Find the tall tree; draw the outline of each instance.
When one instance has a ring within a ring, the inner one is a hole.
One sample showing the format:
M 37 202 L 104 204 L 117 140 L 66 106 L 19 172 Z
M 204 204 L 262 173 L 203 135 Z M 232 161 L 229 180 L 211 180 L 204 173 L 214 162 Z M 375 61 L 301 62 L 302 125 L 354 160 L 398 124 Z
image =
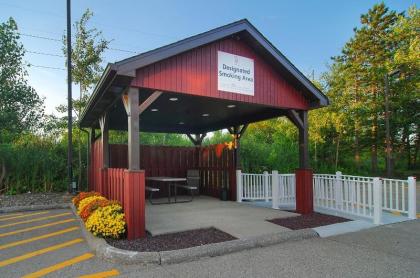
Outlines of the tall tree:
M 94 14 L 88 9 L 82 15 L 81 19 L 74 24 L 75 32 L 75 40 L 73 40 L 72 49 L 72 77 L 74 82 L 79 85 L 80 92 L 78 100 L 74 100 L 73 103 L 74 111 L 78 122 L 82 112 L 86 105 L 89 98 L 89 91 L 93 85 L 97 83 L 103 70 L 101 64 L 103 60 L 103 53 L 108 47 L 110 41 L 105 40 L 102 35 L 102 32 L 88 26 L 89 21 Z M 78 185 L 80 185 L 82 181 L 82 174 L 81 133 L 76 134 L 79 147 L 78 149 L 79 177 Z M 63 52 L 67 57 L 66 35 L 63 38 Z M 60 111 L 65 111 L 65 106 L 59 106 Z
M 350 88 L 347 84 L 346 89 L 350 89 L 355 103 L 362 101 L 363 105 L 368 108 L 368 117 L 370 128 L 370 138 L 369 142 L 371 147 L 371 169 L 372 173 L 378 173 L 378 145 L 381 143 L 379 130 L 380 122 L 383 117 L 384 79 L 384 75 L 388 73 L 387 65 L 392 58 L 396 48 L 396 43 L 393 39 L 393 30 L 398 19 L 398 15 L 395 11 L 391 11 L 382 3 L 373 6 L 366 14 L 360 16 L 361 28 L 354 28 L 354 37 L 347 43 L 343 49 L 343 55 L 334 60 L 344 63 L 347 74 L 347 80 L 353 84 Z M 362 118 L 356 116 L 354 125 L 357 142 L 359 144 L 358 140 Z M 355 109 L 359 105 L 355 105 Z
M 409 170 L 416 165 L 420 146 L 420 105 L 419 101 L 420 97 L 420 11 L 416 6 L 412 6 L 408 10 L 407 16 L 400 15 L 393 33 L 394 39 L 397 43 L 397 48 L 393 58 L 388 65 L 389 71 L 393 71 L 397 70 L 399 73 L 398 78 L 390 78 L 392 114 L 391 123 L 393 127 L 393 138 L 392 142 L 396 142 L 401 138 L 401 146 L 405 151 L 407 159 L 407 166 Z
M 44 113 L 43 100 L 27 82 L 27 76 L 26 65 L 23 60 L 25 52 L 23 45 L 19 40 L 18 26 L 13 18 L 9 18 L 6 22 L 0 24 L 0 143 L 11 140 L 22 132 L 27 132 L 36 130 L 40 123 Z

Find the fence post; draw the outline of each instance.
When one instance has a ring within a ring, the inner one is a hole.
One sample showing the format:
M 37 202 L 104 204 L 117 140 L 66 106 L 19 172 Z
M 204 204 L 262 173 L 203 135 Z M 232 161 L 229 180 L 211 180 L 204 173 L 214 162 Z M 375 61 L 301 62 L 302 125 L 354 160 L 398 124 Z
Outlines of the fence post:
M 268 191 L 269 185 L 268 187 L 269 183 L 268 172 L 266 171 L 263 172 L 263 176 L 264 192 L 265 202 L 268 202 L 269 200 Z
M 242 202 L 242 194 L 243 190 L 242 185 L 242 175 L 241 170 L 236 170 L 236 188 L 237 198 L 237 202 Z
M 381 222 L 382 214 L 382 182 L 380 178 L 379 177 L 375 177 L 374 179 L 373 177 L 373 195 L 374 193 L 373 200 L 373 223 L 378 226 Z
M 336 208 L 341 209 L 342 207 L 343 202 L 342 193 L 342 173 L 341 171 L 337 171 L 336 173 L 335 182 L 335 202 Z
M 277 170 L 273 170 L 272 173 L 272 208 L 275 209 L 279 209 L 279 191 L 280 193 L 279 186 L 279 177 L 278 172 Z
M 411 219 L 415 219 L 417 218 L 416 205 L 416 178 L 414 177 L 408 177 L 408 217 Z

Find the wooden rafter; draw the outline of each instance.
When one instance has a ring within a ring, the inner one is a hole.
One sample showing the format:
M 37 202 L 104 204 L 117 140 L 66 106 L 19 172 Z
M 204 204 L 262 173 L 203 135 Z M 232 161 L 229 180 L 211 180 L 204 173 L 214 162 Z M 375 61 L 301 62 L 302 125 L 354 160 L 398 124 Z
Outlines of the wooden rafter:
M 139 115 L 141 114 L 157 100 L 162 93 L 161 91 L 155 91 L 144 101 L 139 105 Z

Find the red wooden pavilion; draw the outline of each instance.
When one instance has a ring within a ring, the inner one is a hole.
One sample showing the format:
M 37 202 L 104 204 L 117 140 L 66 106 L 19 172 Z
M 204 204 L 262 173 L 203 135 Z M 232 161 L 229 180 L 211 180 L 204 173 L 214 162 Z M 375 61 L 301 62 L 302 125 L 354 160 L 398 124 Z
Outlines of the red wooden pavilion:
M 237 149 L 232 152 L 226 151 L 220 160 L 206 147 L 201 147 L 201 142 L 207 132 L 228 128 L 238 142 L 249 123 L 282 116 L 288 117 L 299 129 L 299 168 L 296 172 L 297 211 L 303 213 L 312 212 L 312 172 L 309 167 L 308 140 L 308 110 L 328 105 L 328 98 L 318 89 L 247 20 L 241 20 L 195 36 L 108 65 L 96 87 L 81 118 L 80 127 L 90 128 L 92 146 L 90 150 L 89 181 L 90 189 L 99 191 L 110 198 L 119 199 L 123 204 L 126 216 L 129 239 L 145 236 L 145 175 L 151 174 L 185 176 L 186 169 L 199 168 L 202 176 L 200 192 L 215 196 L 221 186 L 228 186 L 231 200 L 235 199 L 236 184 L 234 170 L 240 166 Z M 139 131 L 145 132 L 186 133 L 197 147 L 191 148 L 152 147 L 140 145 Z M 128 130 L 128 145 L 108 145 L 108 131 L 110 130 Z M 95 137 L 95 131 L 100 128 L 101 136 Z

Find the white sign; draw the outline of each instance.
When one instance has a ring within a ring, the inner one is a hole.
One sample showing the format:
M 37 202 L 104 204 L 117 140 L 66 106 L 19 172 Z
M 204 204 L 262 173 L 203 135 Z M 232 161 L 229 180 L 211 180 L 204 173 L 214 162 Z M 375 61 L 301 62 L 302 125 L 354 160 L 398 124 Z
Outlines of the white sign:
M 254 95 L 254 60 L 249 58 L 228 53 L 220 51 L 218 51 L 218 90 L 248 95 Z

